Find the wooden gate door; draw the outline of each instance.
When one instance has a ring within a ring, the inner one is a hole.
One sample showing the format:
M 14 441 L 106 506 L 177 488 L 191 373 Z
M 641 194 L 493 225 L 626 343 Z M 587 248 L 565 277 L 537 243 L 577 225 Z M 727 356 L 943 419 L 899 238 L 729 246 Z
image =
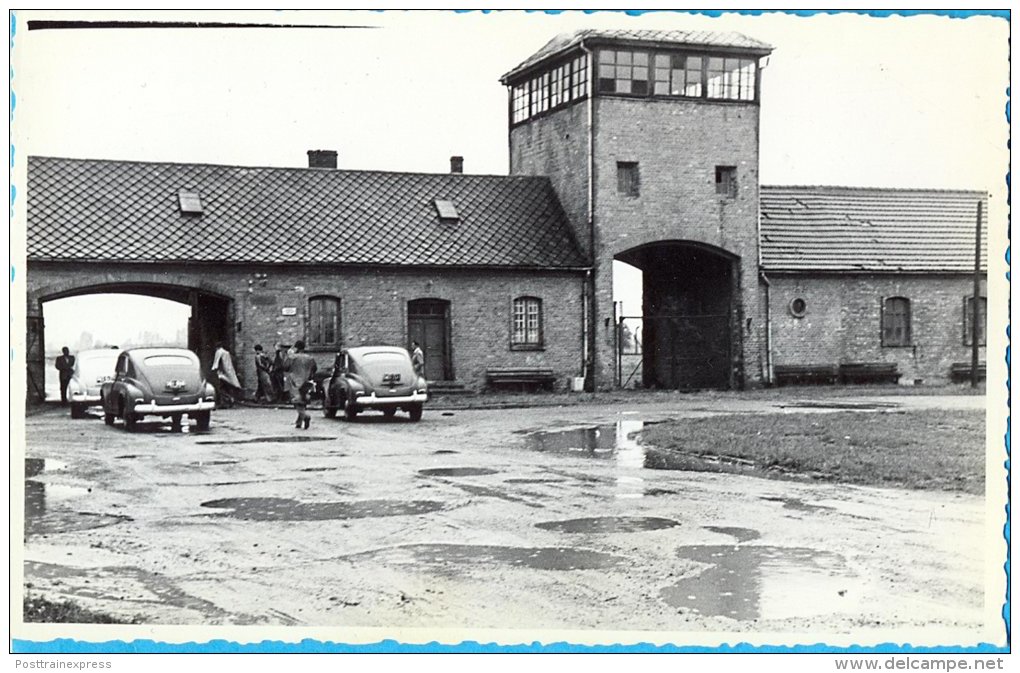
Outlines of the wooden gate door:
M 453 380 L 452 369 L 449 354 L 449 302 L 442 300 L 423 299 L 408 302 L 408 339 L 418 342 L 424 354 L 426 379 L 432 381 Z

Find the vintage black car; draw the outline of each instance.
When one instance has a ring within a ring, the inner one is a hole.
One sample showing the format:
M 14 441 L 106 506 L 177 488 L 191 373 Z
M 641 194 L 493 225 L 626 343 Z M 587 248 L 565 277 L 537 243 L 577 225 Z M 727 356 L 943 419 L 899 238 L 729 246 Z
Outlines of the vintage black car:
M 102 404 L 106 425 L 113 425 L 116 418 L 121 418 L 128 430 L 133 430 L 138 422 L 146 416 L 158 416 L 171 419 L 174 425 L 180 425 L 184 414 L 195 420 L 198 430 L 209 429 L 211 411 L 215 406 L 215 389 L 204 379 L 197 355 L 186 348 L 136 348 L 122 352 L 117 360 L 113 380 L 103 383 L 101 390 Z
M 416 373 L 408 351 L 404 348 L 385 346 L 363 346 L 346 349 L 337 356 L 331 377 L 326 385 L 323 406 L 324 415 L 329 418 L 335 417 L 339 410 L 344 410 L 347 420 L 354 420 L 360 412 L 367 410 L 378 410 L 390 418 L 399 410 L 406 411 L 414 422 L 421 420 L 424 403 L 428 400 L 427 381 Z

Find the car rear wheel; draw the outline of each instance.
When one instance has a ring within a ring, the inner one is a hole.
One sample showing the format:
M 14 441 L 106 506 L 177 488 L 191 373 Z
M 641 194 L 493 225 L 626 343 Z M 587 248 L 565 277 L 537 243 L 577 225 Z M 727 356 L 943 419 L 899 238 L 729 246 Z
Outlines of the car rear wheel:
M 70 412 L 71 418 L 75 419 L 79 419 L 85 416 L 85 406 L 77 403 L 72 403 L 70 408 Z
M 410 407 L 409 412 L 411 422 L 416 422 L 420 421 L 423 412 L 423 408 L 421 404 L 417 404 Z
M 323 409 L 323 413 L 324 417 L 329 418 L 335 418 L 338 411 L 336 407 L 324 406 Z
M 125 412 L 124 417 L 125 426 L 128 431 L 135 431 L 137 427 L 137 424 L 140 419 L 140 417 L 136 414 L 128 412 Z
M 359 412 L 356 406 L 349 400 L 345 406 L 345 414 L 346 420 L 351 421 L 355 421 Z
M 110 426 L 114 425 L 115 419 L 115 415 L 111 413 L 104 413 L 104 421 L 106 425 Z
M 193 414 L 192 416 L 195 420 L 197 430 L 204 431 L 208 430 L 210 426 L 210 421 L 211 415 L 209 411 L 201 411 Z

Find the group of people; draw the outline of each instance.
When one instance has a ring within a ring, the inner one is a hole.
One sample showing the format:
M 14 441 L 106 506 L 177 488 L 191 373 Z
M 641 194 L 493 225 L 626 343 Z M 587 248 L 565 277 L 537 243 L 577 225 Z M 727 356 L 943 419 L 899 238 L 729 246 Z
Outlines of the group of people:
M 293 403 L 298 415 L 294 426 L 299 429 L 309 429 L 311 417 L 307 412 L 307 406 L 314 387 L 314 376 L 317 370 L 317 363 L 305 350 L 305 343 L 298 339 L 292 347 L 284 344 L 277 344 L 274 358 L 270 358 L 259 343 L 254 346 L 257 387 L 255 395 L 255 403 L 287 401 Z M 220 342 L 215 352 L 211 368 L 216 378 L 219 406 L 230 407 L 236 399 L 243 396 L 243 391 L 237 377 L 229 351 Z

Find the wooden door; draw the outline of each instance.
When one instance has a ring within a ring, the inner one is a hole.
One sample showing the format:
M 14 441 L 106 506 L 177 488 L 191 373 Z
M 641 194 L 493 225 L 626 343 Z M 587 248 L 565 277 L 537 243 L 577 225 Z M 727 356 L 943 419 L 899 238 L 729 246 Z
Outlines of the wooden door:
M 453 380 L 452 369 L 449 354 L 449 301 L 425 299 L 408 302 L 408 348 L 411 349 L 410 341 L 417 341 L 424 354 L 426 379 L 432 381 Z

